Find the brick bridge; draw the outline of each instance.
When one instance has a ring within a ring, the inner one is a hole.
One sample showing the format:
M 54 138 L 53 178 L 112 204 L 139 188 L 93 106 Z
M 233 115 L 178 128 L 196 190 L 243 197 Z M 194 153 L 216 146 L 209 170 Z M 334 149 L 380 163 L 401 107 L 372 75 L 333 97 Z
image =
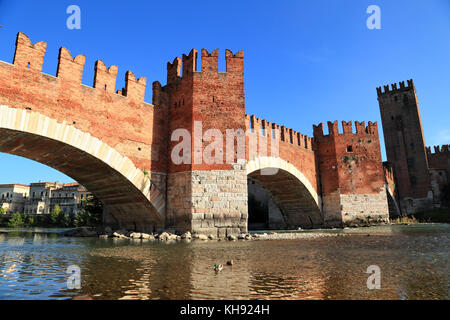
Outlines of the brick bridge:
M 102 61 L 96 61 L 93 87 L 81 84 L 85 58 L 82 54 L 74 58 L 66 48 L 60 48 L 56 77 L 41 72 L 47 43 L 41 42 L 33 44 L 26 35 L 18 33 L 13 64 L 0 61 L 0 151 L 32 159 L 61 171 L 83 185 L 103 202 L 105 223 L 124 228 L 146 231 L 164 228 L 223 236 L 247 231 L 248 213 L 247 180 L 251 179 L 266 189 L 280 209 L 288 227 L 334 226 L 386 222 L 389 218 L 377 123 L 356 123 L 355 133 L 350 122 L 344 122 L 340 133 L 337 121 L 328 123 L 328 134 L 324 134 L 322 124 L 314 127 L 314 139 L 288 128 L 245 114 L 243 53 L 226 50 L 226 72 L 218 72 L 218 50 L 211 52 L 201 51 L 201 71 L 197 67 L 197 53 L 196 49 L 167 65 L 167 82 L 165 86 L 154 81 L 152 105 L 145 102 L 146 77 L 137 79 L 131 71 L 125 73 L 125 88 L 115 91 L 118 66 L 106 67 Z M 231 129 L 233 139 L 225 142 L 221 135 Z M 187 139 L 189 148 L 179 149 L 183 139 Z M 245 150 L 238 149 L 243 138 Z M 174 154 L 183 161 L 174 161 Z M 202 158 L 209 152 L 209 159 Z

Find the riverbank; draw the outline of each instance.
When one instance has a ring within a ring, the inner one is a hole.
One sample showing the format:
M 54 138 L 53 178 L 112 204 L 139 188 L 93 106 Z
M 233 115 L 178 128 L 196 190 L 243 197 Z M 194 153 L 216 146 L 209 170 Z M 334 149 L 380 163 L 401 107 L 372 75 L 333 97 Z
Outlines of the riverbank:
M 98 237 L 102 239 L 110 239 L 108 238 L 120 239 L 154 241 L 190 241 L 194 240 L 205 241 L 209 241 L 213 240 L 220 241 L 232 241 L 267 240 L 277 240 L 300 239 L 313 239 L 327 237 L 344 236 L 341 234 L 331 233 L 327 233 L 319 230 L 315 231 L 313 230 L 292 232 L 286 231 L 276 232 L 244 233 L 237 235 L 230 235 L 224 238 L 218 238 L 214 235 L 192 234 L 188 232 L 181 234 L 177 234 L 165 231 L 161 233 L 145 233 L 123 230 L 119 230 L 113 231 L 107 227 L 104 232 L 99 233 L 95 230 L 84 228 L 79 228 L 66 231 L 61 234 L 65 236 L 76 237 Z
M 13 234 L 17 235 L 24 234 L 48 234 L 54 236 L 64 237 L 85 238 L 116 239 L 149 241 L 172 242 L 207 241 L 238 241 L 261 240 L 284 240 L 307 239 L 316 239 L 328 237 L 345 237 L 357 233 L 368 234 L 377 228 L 389 226 L 410 225 L 432 225 L 438 223 L 428 222 L 420 222 L 419 220 L 404 217 L 391 223 L 375 226 L 352 227 L 325 229 L 276 230 L 254 231 L 237 235 L 230 235 L 224 238 L 218 238 L 213 235 L 192 234 L 188 232 L 181 234 L 177 234 L 167 231 L 156 233 L 142 233 L 133 231 L 119 230 L 114 231 L 110 228 L 97 227 L 61 228 L 0 228 L 0 234 Z

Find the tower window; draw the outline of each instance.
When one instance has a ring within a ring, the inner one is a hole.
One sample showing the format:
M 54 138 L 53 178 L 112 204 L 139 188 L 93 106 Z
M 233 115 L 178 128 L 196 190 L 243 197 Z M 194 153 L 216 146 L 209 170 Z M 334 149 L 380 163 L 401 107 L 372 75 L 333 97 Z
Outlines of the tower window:
M 397 103 L 398 99 L 398 96 L 396 95 L 395 94 L 394 99 Z
M 348 153 L 353 152 L 353 147 L 350 145 L 351 146 L 347 146 L 347 152 L 350 152 Z

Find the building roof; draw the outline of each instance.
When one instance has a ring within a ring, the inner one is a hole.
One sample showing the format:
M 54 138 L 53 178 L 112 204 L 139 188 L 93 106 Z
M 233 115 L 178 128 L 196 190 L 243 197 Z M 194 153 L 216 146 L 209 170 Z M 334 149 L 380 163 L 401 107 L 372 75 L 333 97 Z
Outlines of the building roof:
M 20 184 L 0 184 L 0 188 L 3 187 L 10 187 L 19 186 L 26 187 L 30 187 L 30 185 Z

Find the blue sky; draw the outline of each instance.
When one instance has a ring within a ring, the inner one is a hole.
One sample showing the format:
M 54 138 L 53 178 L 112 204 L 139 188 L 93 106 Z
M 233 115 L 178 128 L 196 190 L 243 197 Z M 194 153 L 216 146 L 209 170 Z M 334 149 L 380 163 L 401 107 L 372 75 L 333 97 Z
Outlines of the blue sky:
M 59 47 L 63 46 L 69 49 L 73 55 L 86 54 L 83 84 L 92 85 L 95 60 L 101 59 L 108 65 L 115 64 L 119 66 L 117 88 L 123 88 L 125 71 L 131 70 L 138 76 L 146 76 L 149 84 L 157 80 L 164 84 L 166 77 L 166 63 L 194 48 L 219 49 L 221 55 L 219 68 L 224 72 L 224 49 L 245 50 L 245 83 L 247 112 L 312 136 L 312 125 L 331 120 L 378 121 L 381 130 L 380 118 L 375 87 L 413 78 L 417 88 L 426 143 L 430 145 L 450 143 L 450 0 L 432 0 L 428 1 L 408 0 L 385 1 L 377 0 L 258 1 L 248 0 L 239 2 L 221 1 L 79 1 L 0 1 L 0 60 L 12 62 L 16 35 L 20 31 L 28 35 L 33 42 L 44 40 L 48 43 L 43 72 L 55 75 Z M 61 173 L 32 161 L 0 153 L 0 183 L 18 182 L 23 183 L 40 180 L 67 182 L 73 181 Z M 66 7 L 76 3 L 81 9 L 81 30 L 69 30 L 66 26 Z M 367 15 L 366 10 L 369 5 L 378 5 L 381 9 L 381 30 L 369 30 L 366 26 Z M 151 85 L 147 85 L 146 101 L 151 102 Z

